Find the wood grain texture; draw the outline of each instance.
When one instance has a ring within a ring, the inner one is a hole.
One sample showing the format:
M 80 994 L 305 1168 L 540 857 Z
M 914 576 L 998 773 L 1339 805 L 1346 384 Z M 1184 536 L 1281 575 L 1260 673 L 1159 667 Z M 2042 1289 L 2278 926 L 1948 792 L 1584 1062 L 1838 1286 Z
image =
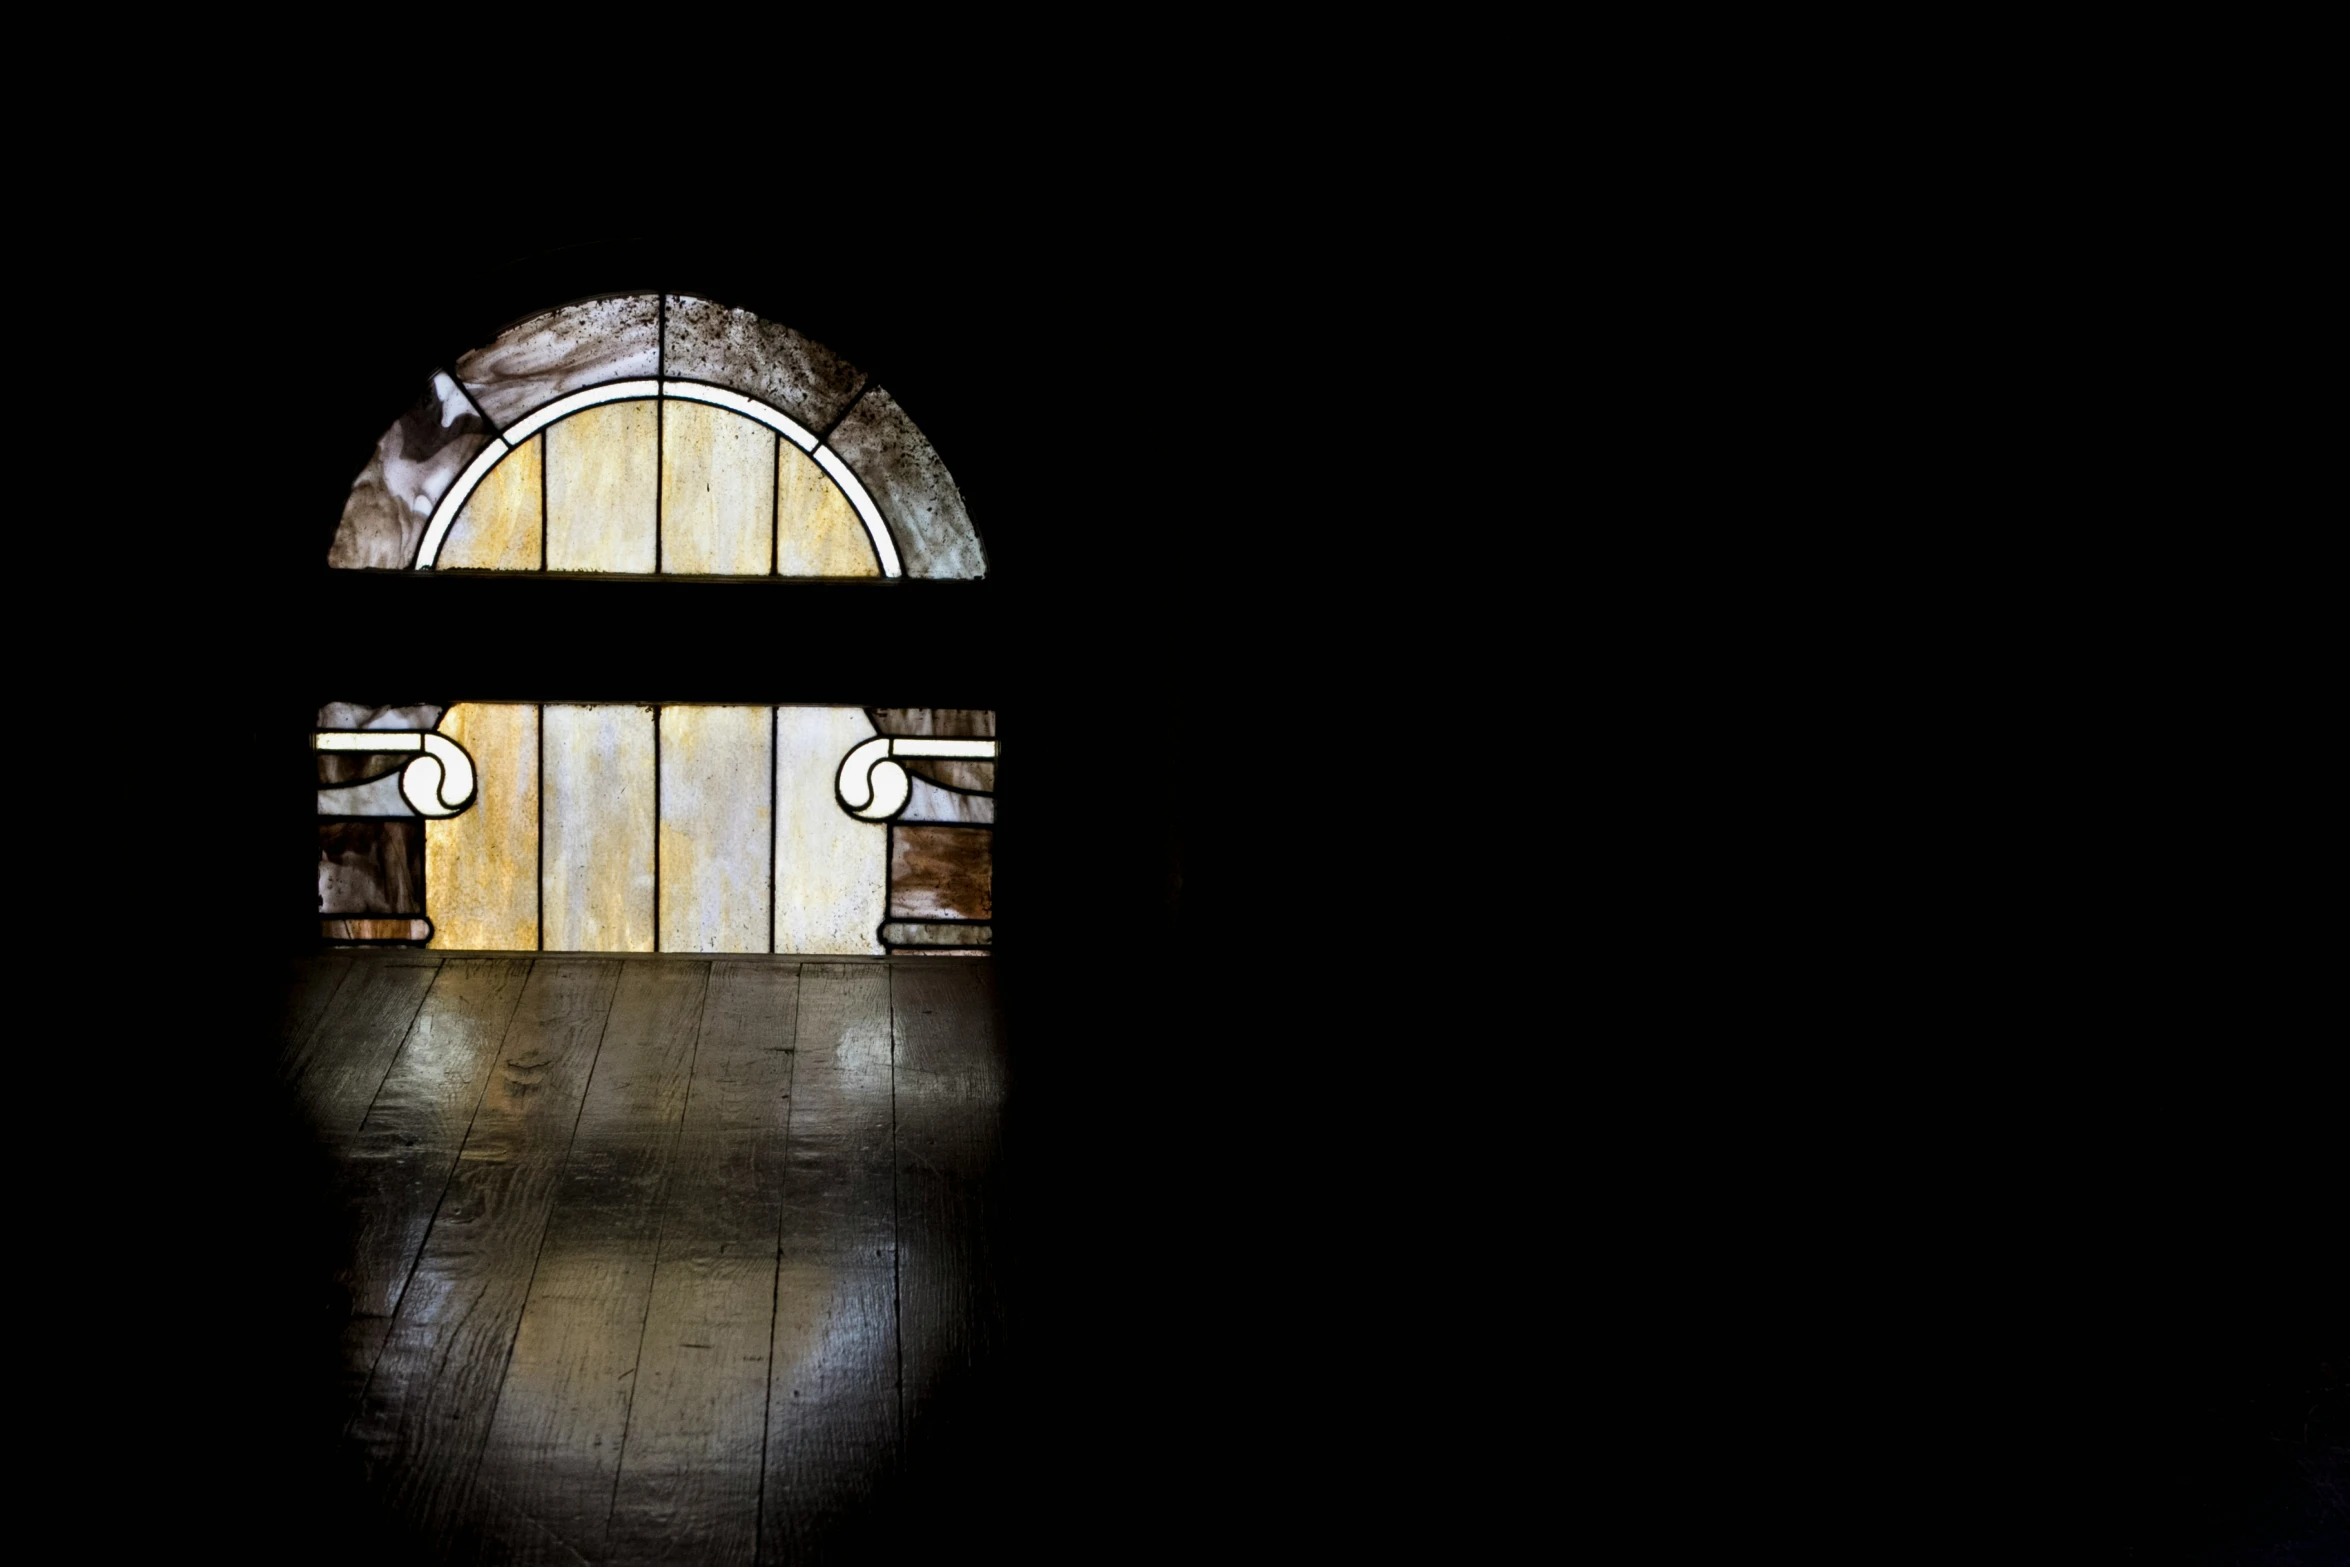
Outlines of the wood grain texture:
M 445 1557 L 461 1555 L 473 1520 L 469 1514 L 476 1463 L 489 1433 L 561 1170 L 623 965 L 608 960 L 572 958 L 535 961 L 453 1173 L 400 1304 L 352 1430 L 383 1503 Z
M 925 1492 L 954 1487 L 954 1470 L 989 1439 L 984 1423 L 1001 1405 L 1008 1343 L 1001 1238 L 1005 1231 L 1005 1155 L 1001 1128 L 1007 1076 L 989 965 L 911 963 L 890 968 L 897 1099 L 896 1155 L 900 1333 L 903 1345 L 906 1461 L 912 1482 Z
M 343 1191 L 352 1219 L 351 1256 L 342 1281 L 349 1301 L 343 1340 L 347 1400 L 355 1406 L 371 1374 L 479 1104 L 532 966 L 529 960 L 456 958 L 442 964 L 360 1128 L 336 1145 Z
M 997 1528 L 1009 1383 L 1004 1234 L 1006 1069 L 988 964 L 802 963 L 790 959 L 399 954 L 330 954 L 289 971 L 280 1038 L 299 1036 L 290 1101 L 307 1081 L 329 1118 L 347 1112 L 389 1037 L 394 1050 L 357 1122 L 324 1137 L 355 1226 L 344 1277 L 350 1435 L 404 1560 L 597 1563 L 874 1560 L 914 1553 L 933 1532 Z M 398 1002 L 422 973 L 430 985 L 405 1023 Z
M 680 959 L 624 966 L 550 1210 L 494 1419 L 482 1453 L 477 1511 L 487 1551 L 495 1560 L 518 1563 L 599 1560 L 629 1416 L 658 1242 L 664 1185 L 686 1105 L 709 963 Z
M 895 1478 L 899 1445 L 892 1196 L 889 970 L 883 966 L 809 965 L 801 970 L 797 1054 L 794 1068 L 776 1288 L 760 1548 L 761 1561 L 851 1559 L 878 1546 Z
M 330 1003 L 354 966 L 353 953 L 323 953 L 294 960 L 288 967 L 274 1034 L 279 1071 L 289 1082 L 303 1052 Z
M 357 1131 L 438 972 L 439 958 L 423 953 L 360 957 L 308 1041 L 294 1073 L 295 1094 L 312 1125 L 329 1134 Z
M 606 1551 L 611 1564 L 668 1561 L 750 1564 L 754 1561 L 789 1103 L 798 998 L 796 967 L 764 961 L 714 964 L 679 1151 L 662 1207 L 659 1250 Z

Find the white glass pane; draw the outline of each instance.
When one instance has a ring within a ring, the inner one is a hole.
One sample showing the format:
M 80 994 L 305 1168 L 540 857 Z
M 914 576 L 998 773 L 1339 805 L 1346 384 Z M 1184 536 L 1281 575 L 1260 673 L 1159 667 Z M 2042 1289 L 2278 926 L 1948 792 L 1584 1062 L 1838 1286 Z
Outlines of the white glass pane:
M 876 933 L 883 916 L 887 891 L 888 831 L 885 825 L 856 820 L 840 807 L 835 781 L 843 756 L 875 733 L 863 710 L 854 708 L 784 707 L 777 710 L 774 947 L 778 953 L 842 954 L 882 952 Z
M 769 944 L 769 867 L 773 841 L 769 784 L 771 708 L 674 705 L 660 712 L 660 945 L 664 952 L 766 952 Z
M 545 946 L 548 951 L 652 951 L 654 946 L 655 812 L 654 717 L 648 708 L 622 705 L 578 706 L 550 705 L 545 708 L 544 854 Z

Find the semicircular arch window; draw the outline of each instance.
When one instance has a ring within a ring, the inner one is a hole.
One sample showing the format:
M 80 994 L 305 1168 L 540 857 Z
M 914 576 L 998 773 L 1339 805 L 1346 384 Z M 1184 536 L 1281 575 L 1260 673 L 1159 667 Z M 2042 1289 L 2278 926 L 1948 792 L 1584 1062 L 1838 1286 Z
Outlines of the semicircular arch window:
M 315 725 L 321 935 L 328 940 L 408 942 L 468 950 L 975 954 L 991 948 L 997 733 L 992 710 L 763 704 L 473 701 L 462 691 L 399 704 L 328 703 Z M 687 294 L 631 294 L 580 301 L 521 321 L 434 374 L 355 479 L 327 558 L 333 568 L 398 572 L 530 572 L 644 577 L 983 578 L 986 554 L 946 464 L 895 398 L 844 359 L 781 324 Z

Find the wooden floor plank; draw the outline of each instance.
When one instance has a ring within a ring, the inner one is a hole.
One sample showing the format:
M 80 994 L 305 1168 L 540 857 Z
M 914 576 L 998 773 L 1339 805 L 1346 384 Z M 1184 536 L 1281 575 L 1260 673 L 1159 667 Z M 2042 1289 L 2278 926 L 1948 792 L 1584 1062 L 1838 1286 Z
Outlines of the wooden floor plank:
M 623 965 L 608 960 L 565 958 L 535 961 L 452 1176 L 405 1291 L 352 1430 L 381 1498 L 438 1558 L 455 1558 L 468 1540 L 471 1482 L 493 1419 L 552 1201 Z
M 350 1306 L 343 1339 L 348 1400 L 355 1406 L 373 1367 L 481 1099 L 532 967 L 529 959 L 457 958 L 442 965 L 361 1127 L 337 1147 L 342 1183 L 352 1220 L 351 1258 L 343 1280 Z
M 484 1559 L 520 1564 L 604 1559 L 604 1537 L 636 1385 L 670 1164 L 677 1150 L 711 965 L 707 960 L 679 958 L 624 967 L 571 1145 L 556 1187 L 510 1363 L 481 1461 L 478 1507 Z
M 290 962 L 276 1033 L 277 1057 L 281 1071 L 288 1075 L 353 964 L 349 952 L 329 951 L 305 955 Z
M 292 1077 L 296 1095 L 315 1128 L 329 1136 L 355 1131 L 362 1122 L 442 963 L 437 954 L 418 953 L 357 959 L 300 1054 Z
M 1006 1315 L 1001 1241 L 1006 1220 L 1002 1113 L 1007 1073 L 994 1004 L 992 967 L 983 964 L 923 962 L 891 969 L 895 1054 L 899 1320 L 903 1357 L 905 1456 L 910 1482 L 924 1494 L 939 1493 L 989 1440 L 975 1423 L 992 1417 L 1005 1395 Z
M 878 1547 L 895 1481 L 899 1445 L 892 1197 L 889 971 L 881 966 L 809 965 L 801 970 L 797 1043 L 788 1134 L 774 1312 L 759 1560 L 769 1562 L 857 1559 Z
M 788 964 L 720 962 L 713 967 L 678 1156 L 662 1206 L 659 1250 L 604 1560 L 614 1567 L 657 1562 L 749 1565 L 754 1561 L 785 1149 L 798 988 L 797 970 Z

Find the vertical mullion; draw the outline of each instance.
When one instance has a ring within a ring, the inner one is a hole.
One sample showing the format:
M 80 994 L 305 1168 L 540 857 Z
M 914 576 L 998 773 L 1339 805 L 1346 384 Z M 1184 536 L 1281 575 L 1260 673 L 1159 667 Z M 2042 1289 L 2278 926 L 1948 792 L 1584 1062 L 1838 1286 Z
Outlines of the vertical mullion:
M 771 503 L 771 536 L 770 575 L 779 575 L 779 519 L 782 476 L 780 455 L 783 439 L 781 432 L 774 432 L 775 452 L 772 464 Z
M 770 955 L 776 951 L 774 926 L 778 911 L 776 904 L 778 866 L 777 862 L 776 841 L 780 825 L 775 796 L 779 769 L 779 707 L 770 706 L 770 779 L 767 799 L 770 809 L 770 826 L 768 834 L 769 866 L 769 902 L 767 916 Z
M 662 707 L 656 704 L 652 709 L 654 732 L 655 790 L 654 842 L 655 896 L 653 952 L 661 952 L 662 883 L 660 845 L 661 821 L 661 725 Z
M 656 385 L 656 550 L 655 576 L 661 574 L 663 567 L 663 501 L 665 490 L 666 291 L 657 294 Z M 656 952 L 658 948 L 658 895 L 656 905 Z M 656 844 L 659 826 L 656 821 Z
M 539 463 L 541 471 L 541 555 L 539 568 L 542 573 L 547 570 L 548 558 L 548 535 L 551 522 L 548 505 L 548 481 L 547 472 L 548 450 L 548 431 L 542 430 L 533 439 L 539 450 Z
M 538 785 L 535 795 L 535 820 L 538 844 L 537 855 L 537 948 L 543 952 L 547 946 L 544 927 L 544 821 L 547 790 L 545 771 L 544 722 L 545 704 L 536 704 L 536 730 Z M 544 548 L 544 535 L 542 530 L 542 553 Z M 543 479 L 543 455 L 542 451 L 542 483 Z

